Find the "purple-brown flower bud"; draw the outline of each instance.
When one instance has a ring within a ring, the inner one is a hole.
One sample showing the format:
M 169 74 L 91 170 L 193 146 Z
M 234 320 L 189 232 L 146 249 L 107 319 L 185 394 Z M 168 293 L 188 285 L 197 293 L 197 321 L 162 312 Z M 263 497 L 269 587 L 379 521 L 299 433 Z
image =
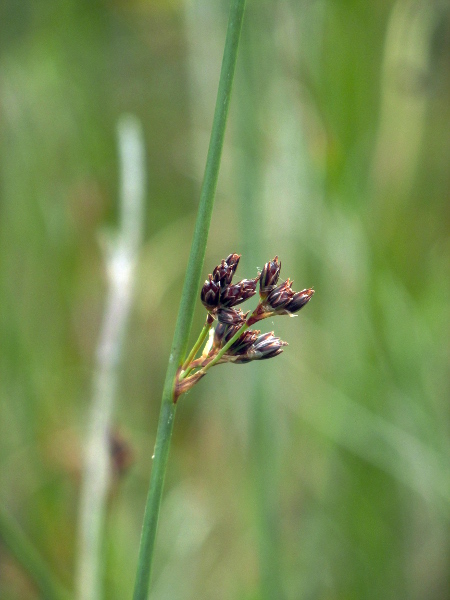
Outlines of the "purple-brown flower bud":
M 222 347 L 238 332 L 242 325 L 229 325 L 219 322 L 215 329 L 213 343 L 210 353 L 210 356 L 214 354 Z
M 250 349 L 257 339 L 260 331 L 256 330 L 246 330 L 230 347 L 227 352 L 227 354 L 232 355 L 239 355 L 244 354 Z
M 287 342 L 283 341 L 279 338 L 274 336 L 274 331 L 264 334 L 258 337 L 254 345 L 254 352 L 260 354 L 259 359 L 266 359 L 271 358 L 283 352 L 282 346 L 288 346 Z
M 202 288 L 201 293 L 201 300 L 206 309 L 210 311 L 214 310 L 218 306 L 220 297 L 220 285 L 213 280 L 212 275 L 209 275 Z
M 221 308 L 218 312 L 218 323 L 215 329 L 213 343 L 210 354 L 214 354 L 217 350 L 225 345 L 237 332 L 244 324 L 249 313 L 244 313 L 239 309 L 236 310 L 232 308 Z
M 234 274 L 236 270 L 240 259 L 240 255 L 236 254 L 230 254 L 226 259 L 222 260 L 220 264 L 215 267 L 212 274 L 214 281 L 224 287 L 230 284 L 232 280 Z
M 240 352 L 237 356 L 233 357 L 233 362 L 243 364 L 255 360 L 263 360 L 277 356 L 283 352 L 283 346 L 287 346 L 287 343 L 274 336 L 272 332 L 257 336 L 257 337 L 251 346 L 244 352 Z
M 234 285 L 229 285 L 222 289 L 220 297 L 220 305 L 224 307 L 231 307 L 239 304 L 245 301 L 254 295 L 255 295 L 258 278 L 253 279 L 245 279 Z
M 231 270 L 225 260 L 222 260 L 220 264 L 214 268 L 212 275 L 215 282 L 223 286 L 228 284 L 225 282 L 229 280 Z
M 314 289 L 306 289 L 299 292 L 295 293 L 286 308 L 290 314 L 297 312 L 307 304 L 311 299 L 314 294 Z
M 240 309 L 226 308 L 220 307 L 217 315 L 219 322 L 226 324 L 230 324 L 237 325 L 240 327 L 244 324 L 249 311 L 247 313 L 243 313 Z
M 273 260 L 266 263 L 261 273 L 259 278 L 260 284 L 260 296 L 264 299 L 268 294 L 277 284 L 281 268 L 281 263 L 278 259 L 278 256 L 275 256 Z
M 268 295 L 264 302 L 274 310 L 279 310 L 285 307 L 290 303 L 295 294 L 291 288 L 292 284 L 289 279 L 279 286 L 274 288 Z
M 283 352 L 283 347 L 288 344 L 273 335 L 274 331 L 266 334 L 258 335 L 253 343 L 247 350 L 245 353 L 241 353 L 233 359 L 233 362 L 240 363 L 245 363 L 254 360 L 261 360 L 271 358 Z
M 306 305 L 312 297 L 314 293 L 314 289 L 307 289 L 296 293 L 292 291 L 290 279 L 285 282 L 276 288 L 270 293 L 265 301 L 266 310 L 271 311 L 275 314 L 293 314 L 299 311 L 302 307 Z
M 228 331 L 232 330 L 233 326 L 228 325 L 219 322 L 216 326 L 214 332 L 214 336 L 212 345 L 209 354 L 212 355 L 214 354 L 226 343 L 225 338 Z
M 225 260 L 228 266 L 232 271 L 233 276 L 238 266 L 241 255 L 235 254 L 230 254 Z M 231 280 L 227 283 L 231 283 Z

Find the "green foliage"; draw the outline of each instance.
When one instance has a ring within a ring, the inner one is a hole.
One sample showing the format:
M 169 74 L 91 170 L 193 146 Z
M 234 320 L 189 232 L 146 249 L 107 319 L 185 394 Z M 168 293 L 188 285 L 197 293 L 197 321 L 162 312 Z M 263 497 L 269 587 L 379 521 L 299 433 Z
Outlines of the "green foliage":
M 180 400 L 161 513 L 152 599 L 277 600 L 441 599 L 448 594 L 450 538 L 448 315 L 450 284 L 448 188 L 450 82 L 448 64 L 449 14 L 443 3 L 266 1 L 249 3 L 205 265 L 212 265 L 232 251 L 243 255 L 243 271 L 252 272 L 278 253 L 296 289 L 315 286 L 314 301 L 295 319 L 277 319 L 277 335 L 291 343 L 281 357 L 259 364 L 218 366 Z M 0 354 L 0 498 L 64 587 L 72 586 L 81 452 L 99 327 L 104 304 L 104 273 L 98 241 L 116 220 L 118 173 L 114 134 L 118 117 L 125 111 L 135 113 L 144 125 L 148 156 L 148 197 L 146 234 L 134 312 L 128 332 L 115 423 L 132 448 L 134 463 L 115 483 L 109 498 L 104 573 L 106 599 L 131 597 L 160 399 L 197 207 L 223 47 L 228 2 L 5 2 L 0 9 Z M 5 600 L 30 600 L 40 597 L 19 563 L 2 546 L 0 554 L 0 587 Z M 205 319 L 199 300 L 192 327 L 199 332 Z

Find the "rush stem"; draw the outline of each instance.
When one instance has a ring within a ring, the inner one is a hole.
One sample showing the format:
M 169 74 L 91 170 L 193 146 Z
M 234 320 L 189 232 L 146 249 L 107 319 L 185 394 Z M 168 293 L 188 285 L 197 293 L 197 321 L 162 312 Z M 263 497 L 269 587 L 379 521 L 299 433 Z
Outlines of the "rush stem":
M 198 292 L 208 236 L 223 146 L 227 118 L 235 69 L 240 36 L 246 0 L 231 0 L 230 10 L 218 91 L 209 147 L 196 222 L 185 279 L 164 386 L 149 489 L 144 516 L 133 600 L 147 600 L 149 596 L 151 572 L 164 481 L 176 408 L 175 395 L 176 377 L 185 355 Z

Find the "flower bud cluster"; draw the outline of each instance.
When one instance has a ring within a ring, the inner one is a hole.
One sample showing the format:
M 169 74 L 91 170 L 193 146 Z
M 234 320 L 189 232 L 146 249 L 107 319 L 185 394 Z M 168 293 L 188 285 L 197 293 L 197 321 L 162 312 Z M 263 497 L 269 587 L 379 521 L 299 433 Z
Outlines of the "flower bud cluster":
M 277 256 L 266 264 L 260 274 L 255 279 L 245 279 L 233 285 L 232 278 L 237 268 L 240 256 L 232 253 L 218 265 L 209 276 L 201 291 L 201 299 L 208 311 L 217 317 L 218 323 L 215 329 L 213 341 L 208 356 L 213 357 L 230 342 L 240 329 L 270 316 L 296 313 L 310 300 L 314 292 L 311 288 L 297 293 L 292 290 L 292 283 L 289 278 L 278 286 L 281 264 Z M 280 354 L 287 343 L 274 336 L 273 332 L 261 335 L 259 330 L 251 330 L 247 327 L 242 333 L 226 350 L 217 362 L 236 362 L 243 363 L 251 360 L 271 358 Z M 235 307 L 254 295 L 259 282 L 260 303 L 250 316 Z
M 263 319 L 278 315 L 293 315 L 306 305 L 314 294 L 314 290 L 309 288 L 296 293 L 292 288 L 292 281 L 288 279 L 278 285 L 281 268 L 281 263 L 277 256 L 265 264 L 261 272 L 253 279 L 244 279 L 233 285 L 232 280 L 240 260 L 240 254 L 231 254 L 215 267 L 202 287 L 200 297 L 209 314 L 202 334 L 179 373 L 175 397 L 188 390 L 205 375 L 210 367 L 224 362 L 245 363 L 255 360 L 262 360 L 278 356 L 287 344 L 271 332 L 261 334 L 260 330 L 251 330 L 250 326 Z M 258 283 L 260 300 L 253 312 L 244 312 L 236 307 L 256 294 Z M 217 323 L 200 358 L 195 359 L 195 355 L 201 345 L 200 340 L 204 339 L 214 320 Z
M 292 290 L 292 282 L 289 278 L 279 285 L 277 285 L 281 268 L 281 263 L 276 255 L 273 260 L 266 263 L 259 277 L 261 301 L 249 319 L 250 325 L 260 320 L 277 315 L 293 315 L 307 304 L 314 294 L 314 289 L 310 288 L 297 292 Z
M 213 273 L 209 275 L 202 288 L 201 293 L 201 301 L 207 310 L 214 313 L 219 311 L 224 308 L 230 308 L 243 302 L 255 295 L 259 277 L 250 280 L 245 279 L 233 285 L 230 285 L 240 259 L 240 255 L 234 254 L 230 254 L 226 259 L 222 260 L 220 264 L 214 268 Z

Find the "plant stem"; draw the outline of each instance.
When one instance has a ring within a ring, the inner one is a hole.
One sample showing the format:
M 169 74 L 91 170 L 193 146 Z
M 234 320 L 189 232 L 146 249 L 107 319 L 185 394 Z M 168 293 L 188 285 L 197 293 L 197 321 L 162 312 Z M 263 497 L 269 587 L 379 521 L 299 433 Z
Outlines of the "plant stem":
M 23 567 L 40 592 L 40 596 L 48 600 L 70 600 L 71 595 L 54 576 L 36 549 L 15 520 L 3 507 L 0 507 L 0 539 L 9 551 Z
M 147 600 L 149 591 L 151 571 L 160 505 L 167 462 L 176 409 L 174 390 L 176 376 L 185 356 L 200 281 L 219 171 L 225 131 L 245 5 L 245 0 L 232 0 L 231 5 L 215 110 L 198 212 L 174 335 L 164 386 L 160 416 L 158 426 L 150 485 L 144 517 L 134 594 L 134 600 Z
M 182 367 L 182 371 L 186 371 L 189 366 L 203 343 L 214 321 L 209 313 L 204 326 L 197 340 Z M 183 376 L 180 378 L 184 378 L 186 376 L 183 372 Z
M 249 324 L 245 323 L 227 343 L 223 347 L 211 361 L 201 369 L 201 372 L 205 373 L 208 369 L 215 365 L 222 357 L 234 342 L 237 341 L 240 336 L 249 328 Z

